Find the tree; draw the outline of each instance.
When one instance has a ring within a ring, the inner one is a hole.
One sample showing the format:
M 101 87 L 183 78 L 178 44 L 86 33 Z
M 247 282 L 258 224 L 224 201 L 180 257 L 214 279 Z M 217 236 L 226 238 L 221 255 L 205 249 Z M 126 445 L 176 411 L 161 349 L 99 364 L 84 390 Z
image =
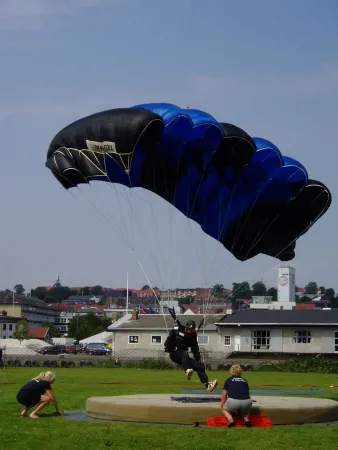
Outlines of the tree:
M 297 300 L 297 297 L 296 299 L 296 303 L 306 303 L 311 302 L 311 298 L 305 295 L 301 297 Z
M 80 295 L 89 295 L 91 294 L 91 290 L 90 289 L 88 286 L 86 286 L 82 288 L 80 292 Z
M 24 294 L 25 290 L 25 289 L 22 284 L 17 284 L 14 286 L 14 290 L 17 295 L 21 295 Z
M 232 294 L 232 298 L 236 300 L 239 299 L 250 299 L 252 296 L 249 283 L 247 282 L 244 282 L 240 283 L 233 283 Z
M 225 288 L 224 288 L 223 284 L 215 284 L 212 289 L 212 294 L 215 298 L 219 298 L 223 296 L 224 296 L 224 292 Z
M 326 290 L 327 289 L 323 286 L 320 286 L 319 289 L 319 293 L 323 295 L 325 294 Z
M 335 290 L 333 288 L 329 288 L 325 290 L 325 295 L 329 296 L 333 299 L 335 296 Z
M 31 297 L 33 297 L 44 301 L 47 291 L 46 287 L 40 286 L 33 289 L 31 289 L 30 294 L 31 292 Z
M 149 290 L 150 288 L 150 286 L 148 285 L 143 285 L 141 289 L 142 290 Z
M 316 282 L 310 281 L 305 287 L 305 294 L 312 295 L 314 295 L 318 293 L 318 286 Z
M 271 296 L 273 301 L 277 301 L 278 293 L 277 289 L 274 287 L 272 287 L 268 289 L 266 293 L 267 296 Z
M 98 295 L 102 295 L 103 293 L 103 291 L 102 286 L 98 285 L 95 286 L 90 289 L 90 293 L 95 296 Z
M 90 314 L 80 316 L 76 316 L 71 319 L 68 326 L 69 335 L 78 341 L 86 338 L 106 330 L 111 323 L 110 319 L 102 319 L 97 316 L 93 313 L 88 313 Z
M 251 288 L 253 297 L 254 296 L 265 296 L 267 291 L 267 289 L 264 283 L 262 282 L 257 282 L 253 284 Z
M 24 320 L 18 321 L 15 326 L 15 330 L 12 336 L 15 339 L 17 339 L 21 341 L 26 339 L 30 339 L 29 330 L 29 326 L 27 321 Z
M 179 298 L 175 298 L 177 301 L 178 299 L 179 305 L 187 304 L 191 304 L 194 303 L 195 299 L 195 297 L 191 296 L 185 296 L 187 297 Z
M 65 287 L 61 286 L 63 287 L 57 287 L 53 288 L 46 292 L 44 299 L 45 302 L 52 303 L 59 303 L 67 299 L 68 299 L 71 294 L 71 291 L 69 287 Z

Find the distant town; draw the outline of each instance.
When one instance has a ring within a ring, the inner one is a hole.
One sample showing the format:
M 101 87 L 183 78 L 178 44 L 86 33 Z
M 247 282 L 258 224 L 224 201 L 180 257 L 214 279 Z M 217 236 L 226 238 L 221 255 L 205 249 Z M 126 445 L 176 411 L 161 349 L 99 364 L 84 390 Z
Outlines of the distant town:
M 22 285 L 18 284 L 11 290 L 0 291 L 0 346 L 7 349 L 6 356 L 16 355 L 18 351 L 41 352 L 48 354 L 77 353 L 86 348 L 90 354 L 94 354 L 90 346 L 100 346 L 94 350 L 124 358 L 141 359 L 145 357 L 163 358 L 163 345 L 169 330 L 174 324 L 170 311 L 174 310 L 180 321 L 193 319 L 198 326 L 203 325 L 198 334 L 198 341 L 206 359 L 221 361 L 237 354 L 247 358 L 264 353 L 273 355 L 330 354 L 338 352 L 338 300 L 334 288 L 322 286 L 315 281 L 310 281 L 303 287 L 297 287 L 295 269 L 291 266 L 281 266 L 278 271 L 276 287 L 267 287 L 263 281 L 234 283 L 231 290 L 218 283 L 209 289 L 199 288 L 174 289 L 169 291 L 162 291 L 155 286 L 144 285 L 141 289 L 111 288 L 96 286 L 73 287 L 63 286 L 59 276 L 51 286 L 39 286 L 27 293 Z M 25 347 L 24 342 L 31 346 L 33 341 L 43 345 L 40 350 Z M 13 358 L 13 364 L 19 361 Z
M 16 327 L 5 324 L 10 318 L 27 321 L 30 329 L 35 328 L 51 329 L 53 335 L 68 336 L 74 317 L 84 316 L 91 314 L 108 323 L 114 322 L 130 311 L 136 311 L 140 314 L 168 314 L 168 308 L 174 308 L 180 314 L 186 313 L 207 315 L 214 314 L 225 314 L 229 311 L 253 309 L 277 310 L 338 308 L 338 300 L 334 289 L 322 286 L 313 281 L 302 287 L 295 286 L 295 270 L 292 266 L 280 267 L 278 272 L 277 287 L 267 287 L 261 280 L 251 285 L 245 281 L 241 283 L 234 283 L 231 289 L 225 288 L 222 284 L 217 284 L 211 288 L 184 288 L 167 291 L 162 291 L 156 287 L 145 285 L 140 289 L 110 288 L 99 286 L 71 287 L 63 286 L 58 275 L 54 284 L 47 286 L 39 286 L 27 293 L 21 284 L 16 285 L 14 290 L 0 291 L 0 306 L 2 323 L 0 338 L 10 338 L 13 334 Z M 80 329 L 76 337 L 83 337 Z

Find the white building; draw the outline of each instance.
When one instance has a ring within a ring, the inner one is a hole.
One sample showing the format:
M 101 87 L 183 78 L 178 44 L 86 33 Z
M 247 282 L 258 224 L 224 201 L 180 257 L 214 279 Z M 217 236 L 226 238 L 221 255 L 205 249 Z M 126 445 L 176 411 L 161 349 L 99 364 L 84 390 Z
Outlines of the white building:
M 5 315 L 1 314 L 0 317 L 0 340 L 3 339 L 10 339 L 15 331 L 15 326 L 17 322 L 21 320 L 21 319 L 16 317 L 12 317 Z
M 278 269 L 278 280 L 277 284 L 278 288 L 278 302 L 295 302 L 295 268 L 291 266 L 283 266 Z

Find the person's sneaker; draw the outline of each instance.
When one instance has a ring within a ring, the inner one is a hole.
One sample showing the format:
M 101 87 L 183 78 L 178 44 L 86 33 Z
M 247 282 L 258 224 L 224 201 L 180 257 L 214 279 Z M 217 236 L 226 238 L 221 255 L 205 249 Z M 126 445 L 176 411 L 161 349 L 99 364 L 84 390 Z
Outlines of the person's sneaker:
M 209 382 L 207 388 L 208 392 L 212 392 L 217 386 L 218 384 L 218 380 L 216 379 L 211 382 Z
M 235 427 L 236 425 L 234 421 L 235 420 L 232 420 L 228 422 L 227 427 Z
M 245 420 L 244 422 L 246 427 L 251 427 L 252 426 L 249 420 Z
M 193 374 L 193 369 L 187 369 L 186 372 L 187 379 L 190 380 Z

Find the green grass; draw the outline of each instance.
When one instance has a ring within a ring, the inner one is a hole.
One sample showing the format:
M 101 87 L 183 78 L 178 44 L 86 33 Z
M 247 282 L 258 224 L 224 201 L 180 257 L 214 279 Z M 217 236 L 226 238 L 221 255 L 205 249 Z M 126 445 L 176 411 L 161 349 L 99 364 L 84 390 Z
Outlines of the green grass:
M 20 386 L 28 380 L 37 375 L 38 370 L 29 368 L 11 368 L 0 371 L 0 428 L 0 448 L 4 450 L 35 449 L 45 447 L 49 450 L 66 449 L 97 450 L 110 448 L 119 449 L 148 449 L 152 448 L 167 449 L 181 448 L 194 449 L 270 449 L 315 449 L 329 446 L 335 448 L 338 437 L 338 427 L 277 427 L 270 429 L 219 429 L 139 426 L 135 425 L 116 425 L 82 422 L 71 422 L 63 418 L 53 416 L 54 408 L 50 406 L 41 419 L 36 421 L 20 417 L 21 408 L 16 401 L 16 394 Z M 194 382 L 187 383 L 182 371 L 159 371 L 128 369 L 104 369 L 88 368 L 86 369 L 56 369 L 57 380 L 53 388 L 62 410 L 80 410 L 85 408 L 85 401 L 89 396 L 134 394 L 141 393 L 180 393 L 183 387 L 200 387 Z M 299 374 L 254 372 L 245 374 L 252 388 L 268 385 L 290 389 L 298 389 L 302 386 L 311 386 L 325 390 L 326 397 L 338 400 L 338 389 L 328 387 L 338 383 L 335 375 Z M 217 376 L 221 385 L 228 373 L 210 372 L 211 377 Z M 122 383 L 113 385 L 104 383 Z

